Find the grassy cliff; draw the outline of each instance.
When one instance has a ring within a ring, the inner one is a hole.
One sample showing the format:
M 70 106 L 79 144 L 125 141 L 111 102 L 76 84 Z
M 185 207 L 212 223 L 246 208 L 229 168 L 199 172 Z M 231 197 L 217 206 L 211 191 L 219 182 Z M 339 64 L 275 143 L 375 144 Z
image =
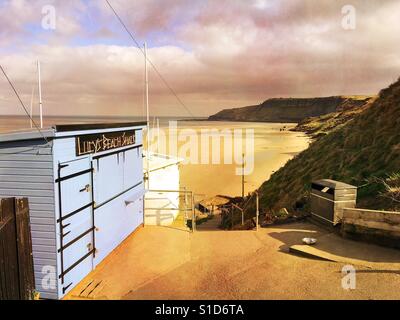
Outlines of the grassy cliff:
M 370 97 L 360 97 L 354 96 L 350 97 L 344 96 L 331 96 L 333 97 L 311 98 L 276 98 L 267 100 L 259 105 L 237 108 L 223 110 L 214 115 L 210 116 L 208 120 L 217 121 L 240 121 L 263 122 L 300 122 L 307 118 L 323 116 L 327 114 L 338 113 L 348 110 L 353 110 L 362 107 Z
M 263 211 L 278 211 L 282 208 L 286 208 L 290 211 L 307 205 L 307 199 L 311 181 L 315 179 L 328 178 L 334 179 L 359 186 L 359 206 L 374 209 L 400 209 L 399 203 L 391 198 L 388 186 L 390 182 L 396 181 L 396 173 L 400 172 L 400 80 L 380 92 L 379 96 L 368 109 L 357 115 L 353 119 L 312 143 L 309 148 L 291 160 L 260 187 L 261 198 L 260 203 Z M 391 185 L 392 191 L 399 191 L 399 185 Z
M 354 96 L 343 101 L 336 111 L 320 116 L 307 118 L 301 121 L 292 131 L 297 131 L 304 132 L 311 135 L 316 138 L 323 136 L 334 130 L 347 124 L 351 120 L 360 114 L 368 109 L 372 104 L 377 97 Z

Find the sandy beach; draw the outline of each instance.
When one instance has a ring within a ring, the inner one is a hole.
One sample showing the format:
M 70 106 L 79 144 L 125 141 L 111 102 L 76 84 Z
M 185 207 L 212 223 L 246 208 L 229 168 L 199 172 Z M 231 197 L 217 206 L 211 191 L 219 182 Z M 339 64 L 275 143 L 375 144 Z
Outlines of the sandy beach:
M 310 140 L 308 136 L 302 133 L 287 131 L 296 124 L 268 123 L 236 122 L 194 121 L 181 121 L 178 126 L 178 130 L 194 129 L 199 136 L 202 129 L 216 129 L 220 132 L 227 129 L 232 131 L 237 128 L 246 129 L 254 129 L 254 169 L 250 175 L 245 176 L 245 194 L 255 190 L 277 170 L 283 166 L 286 162 L 308 147 Z M 210 159 L 210 164 L 182 164 L 180 169 L 181 175 L 181 187 L 185 187 L 189 190 L 193 190 L 200 198 L 218 195 L 238 196 L 241 195 L 242 189 L 241 185 L 242 177 L 236 174 L 237 164 L 211 164 L 211 154 L 206 156 Z M 221 145 L 221 159 L 223 159 L 224 145 Z M 286 131 L 279 131 L 285 126 Z M 245 139 L 244 133 L 242 138 Z

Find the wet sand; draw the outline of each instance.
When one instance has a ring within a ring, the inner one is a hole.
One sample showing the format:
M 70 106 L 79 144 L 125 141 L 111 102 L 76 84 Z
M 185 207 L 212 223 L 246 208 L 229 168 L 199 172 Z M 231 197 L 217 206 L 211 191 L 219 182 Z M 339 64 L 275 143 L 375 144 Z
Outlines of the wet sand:
M 259 187 L 264 181 L 268 180 L 271 174 L 283 166 L 289 160 L 309 146 L 310 140 L 308 136 L 302 133 L 287 131 L 296 124 L 268 123 L 236 122 L 196 121 L 183 121 L 178 123 L 178 135 L 181 130 L 194 129 L 199 137 L 201 129 L 216 129 L 220 132 L 227 129 L 232 131 L 237 128 L 246 129 L 254 129 L 254 171 L 249 175 L 245 176 L 245 194 L 253 191 Z M 242 176 L 235 173 L 237 168 L 241 171 L 240 164 L 235 163 L 231 164 L 212 164 L 211 146 L 208 156 L 209 164 L 182 164 L 180 170 L 180 182 L 181 186 L 198 194 L 198 198 L 209 197 L 217 195 L 240 196 L 242 192 Z M 220 159 L 224 159 L 224 149 L 225 145 L 221 142 Z M 188 160 L 191 157 L 189 153 L 184 157 Z M 283 127 L 287 127 L 285 131 L 280 131 Z M 242 141 L 246 138 L 243 132 Z M 182 142 L 177 146 L 181 146 L 186 142 Z

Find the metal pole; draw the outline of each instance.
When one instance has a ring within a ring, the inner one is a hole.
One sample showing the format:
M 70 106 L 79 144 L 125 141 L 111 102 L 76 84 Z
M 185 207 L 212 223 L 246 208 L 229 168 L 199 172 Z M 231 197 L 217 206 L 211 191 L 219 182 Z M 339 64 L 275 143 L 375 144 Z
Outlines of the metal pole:
M 146 208 L 146 199 L 145 195 L 143 195 L 143 199 L 142 203 L 143 207 L 142 210 L 143 208 L 143 226 L 147 225 L 146 224 L 145 220 L 146 220 L 145 216 Z
M 159 118 L 157 118 L 157 153 L 160 153 L 160 127 Z
M 43 128 L 43 108 L 42 99 L 41 82 L 41 71 L 40 62 L 38 59 L 37 63 L 38 75 L 38 82 L 39 104 L 40 122 L 40 127 Z
M 144 46 L 145 70 L 145 94 L 146 110 L 147 130 L 147 137 L 146 141 L 147 149 L 146 161 L 147 167 L 147 181 L 148 189 L 150 189 L 150 179 L 149 175 L 150 169 L 150 163 L 149 159 L 150 155 L 150 146 L 149 148 L 150 142 L 149 140 L 150 136 L 150 129 L 149 120 L 150 122 L 149 115 L 149 90 L 148 75 L 148 71 L 147 50 L 147 45 L 145 41 Z
M 195 210 L 194 199 L 194 195 L 192 191 L 192 231 L 195 232 L 196 230 L 196 217 Z
M 184 222 L 185 224 L 184 226 L 186 229 L 187 225 L 188 216 L 187 209 L 187 198 L 186 187 L 184 187 Z
M 32 85 L 31 103 L 30 104 L 30 126 L 32 130 L 33 127 L 33 106 L 34 90 L 34 85 Z
M 234 208 L 232 204 L 231 209 L 231 229 L 233 229 L 233 224 L 234 226 L 233 221 L 233 214 Z
M 242 198 L 244 198 L 244 154 L 242 154 Z
M 152 141 L 154 140 L 155 136 L 155 131 L 156 119 L 154 116 L 152 124 L 151 140 Z M 154 150 L 155 146 L 153 144 L 152 148 L 153 146 L 153 152 L 151 153 L 155 154 L 157 152 Z
M 259 225 L 259 195 L 257 191 L 256 192 L 256 231 L 258 231 Z

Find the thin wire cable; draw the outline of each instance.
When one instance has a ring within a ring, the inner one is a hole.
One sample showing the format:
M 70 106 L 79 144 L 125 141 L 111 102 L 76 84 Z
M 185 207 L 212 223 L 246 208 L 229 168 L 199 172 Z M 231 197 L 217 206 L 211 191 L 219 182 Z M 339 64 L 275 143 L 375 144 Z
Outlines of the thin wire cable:
M 175 97 L 177 100 L 184 108 L 189 114 L 190 116 L 194 117 L 194 115 L 173 89 L 168 83 L 166 80 L 152 61 L 147 57 L 147 60 L 157 74 L 165 85 L 169 90 Z M 122 19 L 110 3 L 109 0 L 105 0 L 108 5 L 120 23 L 131 38 L 137 47 L 142 53 L 143 55 L 145 54 L 143 49 L 133 35 Z
M 32 122 L 34 125 L 36 129 L 40 134 L 47 144 L 49 144 L 49 142 L 48 140 L 40 129 L 39 127 L 30 115 L 19 95 L 15 87 L 8 76 L 4 69 L 2 65 L 0 65 L 0 68 L 2 72 L 7 80 L 18 99 L 26 114 Z

